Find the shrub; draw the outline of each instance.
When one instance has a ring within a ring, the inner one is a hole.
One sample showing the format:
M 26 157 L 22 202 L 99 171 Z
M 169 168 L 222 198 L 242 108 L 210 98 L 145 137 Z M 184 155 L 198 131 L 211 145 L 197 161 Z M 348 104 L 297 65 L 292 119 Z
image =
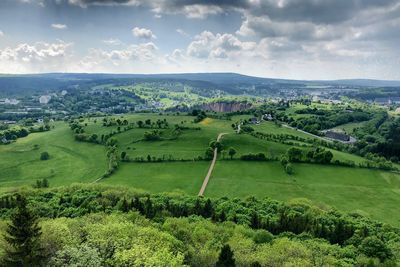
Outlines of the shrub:
M 46 152 L 42 152 L 40 156 L 40 160 L 48 160 L 50 157 L 49 153 L 45 151 Z

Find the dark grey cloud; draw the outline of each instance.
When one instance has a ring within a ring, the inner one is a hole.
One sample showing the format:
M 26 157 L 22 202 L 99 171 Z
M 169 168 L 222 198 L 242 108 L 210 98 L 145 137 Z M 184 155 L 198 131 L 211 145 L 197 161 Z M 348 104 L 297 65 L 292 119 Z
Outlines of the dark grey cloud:
M 254 16 L 267 16 L 273 20 L 282 21 L 306 21 L 318 24 L 325 24 L 340 23 L 353 18 L 358 14 L 363 11 L 371 9 L 388 8 L 398 3 L 398 0 L 284 0 L 280 1 L 274 0 L 262 0 L 258 1 L 246 0 L 64 0 L 70 3 L 83 6 L 96 5 L 125 5 L 130 4 L 148 7 L 159 13 L 181 13 L 190 12 L 192 7 L 201 6 L 204 12 L 210 11 L 210 14 L 214 14 L 217 8 L 220 12 L 225 11 L 234 10 L 241 11 Z M 63 0 L 53 0 L 57 2 Z

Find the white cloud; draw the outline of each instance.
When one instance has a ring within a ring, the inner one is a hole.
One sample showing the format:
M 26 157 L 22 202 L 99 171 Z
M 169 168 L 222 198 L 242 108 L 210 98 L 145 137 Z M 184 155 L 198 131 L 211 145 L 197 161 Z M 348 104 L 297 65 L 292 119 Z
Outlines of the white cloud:
M 0 29 L 0 37 L 3 37 L 4 35 L 4 34 Z
M 190 37 L 190 35 L 183 30 L 179 28 L 175 30 L 177 31 L 175 32 L 177 32 L 181 35 L 186 37 Z
M 132 33 L 135 37 L 143 39 L 155 39 L 157 38 L 150 29 L 136 27 L 132 29 Z
M 122 43 L 122 41 L 118 39 L 110 38 L 111 39 L 103 40 L 102 42 L 108 45 L 121 45 Z
M 55 23 L 57 24 L 51 24 L 51 27 L 58 30 L 63 30 L 68 28 L 67 25 L 63 24 L 59 24 Z
M 38 42 L 33 44 L 21 43 L 14 47 L 8 47 L 0 51 L 0 72 L 12 73 L 31 72 L 40 72 L 57 71 L 65 68 L 65 63 L 68 62 L 72 55 L 71 48 L 73 44 L 64 42 L 59 40 L 54 43 Z
M 236 54 L 254 49 L 256 44 L 253 42 L 243 42 L 239 40 L 236 36 L 227 33 L 221 34 L 220 33 L 214 34 L 208 31 L 203 31 L 203 32 L 195 36 L 193 41 L 189 44 L 187 50 L 187 54 L 190 56 L 200 58 L 226 58 L 230 55 Z

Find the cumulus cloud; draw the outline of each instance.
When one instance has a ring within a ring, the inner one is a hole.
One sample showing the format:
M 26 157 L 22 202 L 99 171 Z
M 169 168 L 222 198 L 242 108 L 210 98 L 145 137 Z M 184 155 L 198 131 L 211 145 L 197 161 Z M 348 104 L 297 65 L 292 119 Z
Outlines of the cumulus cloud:
M 129 71 L 129 65 L 136 67 L 132 62 L 139 62 L 142 66 L 151 62 L 156 66 L 171 71 L 170 66 L 183 68 L 183 71 L 213 71 L 235 71 L 253 70 L 255 74 L 267 76 L 282 76 L 302 78 L 299 73 L 312 76 L 318 73 L 326 73 L 332 76 L 343 77 L 349 75 L 371 76 L 372 71 L 382 74 L 400 78 L 397 69 L 399 64 L 400 52 L 398 45 L 400 38 L 398 31 L 400 24 L 400 4 L 398 0 L 224 0 L 54 0 L 30 0 L 31 4 L 38 1 L 44 2 L 48 6 L 54 6 L 54 2 L 63 5 L 68 4 L 85 8 L 113 8 L 114 6 L 135 7 L 152 12 L 159 23 L 163 23 L 171 14 L 184 16 L 189 19 L 182 19 L 186 29 L 197 24 L 190 19 L 204 19 L 210 16 L 215 16 L 205 23 L 206 30 L 186 41 L 182 38 L 161 44 L 159 49 L 153 44 L 154 48 L 139 45 L 129 46 L 116 39 L 103 40 L 103 45 L 118 45 L 118 49 L 106 50 L 113 47 L 91 49 L 89 54 L 80 56 L 87 59 L 80 66 L 84 70 L 90 66 L 107 71 L 107 66 L 113 66 L 110 70 L 121 71 Z M 131 33 L 147 45 L 157 38 L 150 29 L 135 27 Z M 227 26 L 225 32 L 221 26 L 232 18 L 235 26 L 238 18 L 242 18 L 236 29 Z M 172 28 L 171 31 L 176 31 L 183 36 L 189 37 L 187 33 L 181 29 Z M 183 44 L 172 47 L 179 41 Z M 144 56 L 138 55 L 139 50 Z M 293 72 L 299 75 L 294 77 Z M 150 20 L 155 19 L 149 15 Z
M 195 36 L 193 41 L 189 44 L 187 50 L 187 54 L 190 56 L 200 58 L 227 58 L 229 54 L 240 52 L 248 51 L 252 50 L 255 46 L 255 42 L 244 42 L 240 41 L 237 37 L 231 34 L 224 33 L 224 34 L 217 33 L 217 34 L 207 31 L 203 31 L 203 32 Z
M 0 37 L 3 37 L 4 35 L 4 34 L 0 29 Z
M 74 45 L 60 40 L 54 43 L 38 42 L 33 44 L 23 43 L 19 44 L 14 47 L 10 47 L 0 50 L 0 72 L 17 72 L 15 73 L 28 72 L 55 71 L 65 67 L 63 63 L 69 59 L 72 54 L 71 47 Z
M 132 29 L 132 33 L 135 37 L 143 39 L 156 39 L 156 37 L 150 29 L 136 27 Z
M 62 30 L 67 29 L 67 25 L 63 24 L 51 24 L 51 27 L 55 29 Z

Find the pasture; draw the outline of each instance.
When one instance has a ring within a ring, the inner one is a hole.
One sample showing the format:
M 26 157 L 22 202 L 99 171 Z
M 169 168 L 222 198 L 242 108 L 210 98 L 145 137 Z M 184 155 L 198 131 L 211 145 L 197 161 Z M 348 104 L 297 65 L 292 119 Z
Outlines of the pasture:
M 391 172 L 357 168 L 349 168 L 330 165 L 304 164 L 294 164 L 294 175 L 287 175 L 279 162 L 258 162 L 242 161 L 238 159 L 243 154 L 263 152 L 270 157 L 279 158 L 291 145 L 256 138 L 247 134 L 236 134 L 230 124 L 251 116 L 236 116 L 229 120 L 208 118 L 199 123 L 193 123 L 194 116 L 146 113 L 113 116 L 136 126 L 126 130 L 121 126 L 118 132 L 118 126 L 103 126 L 103 117 L 87 118 L 81 120 L 85 133 L 101 135 L 114 132 L 113 136 L 118 142 L 118 153 L 125 152 L 132 159 L 149 156 L 166 159 L 171 157 L 175 160 L 186 160 L 170 162 L 120 162 L 119 167 L 111 176 L 100 181 L 100 183 L 133 187 L 151 192 L 175 192 L 197 195 L 209 167 L 210 161 L 193 161 L 193 159 L 204 155 L 210 141 L 215 140 L 219 133 L 229 133 L 222 138 L 223 148 L 233 147 L 238 151 L 233 160 L 227 160 L 228 156 L 221 152 L 204 196 L 221 197 L 226 196 L 244 198 L 248 196 L 266 197 L 286 201 L 298 198 L 306 198 L 321 206 L 328 205 L 347 212 L 356 212 L 400 226 L 400 215 L 394 212 L 400 199 L 400 175 Z M 29 186 L 39 179 L 47 178 L 52 186 L 67 185 L 75 182 L 90 183 L 101 177 L 108 167 L 105 145 L 74 141 L 73 133 L 66 122 L 54 122 L 52 131 L 32 134 L 12 144 L 0 146 L 0 186 L 3 190 L 18 186 Z M 169 127 L 160 129 L 162 139 L 156 141 L 145 141 L 143 133 L 154 129 L 137 127 L 137 121 L 152 120 L 167 120 Z M 309 136 L 295 130 L 279 126 L 271 122 L 264 122 L 259 125 L 252 125 L 255 131 L 277 134 L 290 134 L 308 138 Z M 331 150 L 335 158 L 342 161 L 351 160 L 358 163 L 366 160 L 364 158 L 343 152 Z M 50 160 L 40 160 L 40 153 L 45 151 L 50 154 Z M 183 129 L 176 137 L 171 133 L 177 124 Z

